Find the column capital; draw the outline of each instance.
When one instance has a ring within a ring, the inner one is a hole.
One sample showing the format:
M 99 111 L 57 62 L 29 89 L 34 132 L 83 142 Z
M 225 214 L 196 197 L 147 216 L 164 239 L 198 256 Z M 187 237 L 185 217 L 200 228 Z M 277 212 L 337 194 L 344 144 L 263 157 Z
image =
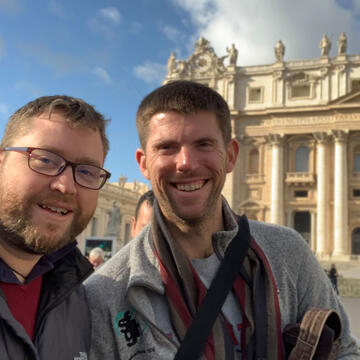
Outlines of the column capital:
M 334 138 L 335 142 L 340 142 L 340 143 L 348 141 L 347 140 L 347 139 L 349 131 L 348 129 L 344 130 L 332 130 L 332 134 Z
M 329 133 L 327 132 L 314 132 L 313 135 L 317 143 L 321 144 L 325 144 L 328 141 L 329 137 Z
M 265 136 L 265 141 L 271 145 L 281 145 L 283 143 L 284 139 L 284 135 L 282 134 L 269 134 Z

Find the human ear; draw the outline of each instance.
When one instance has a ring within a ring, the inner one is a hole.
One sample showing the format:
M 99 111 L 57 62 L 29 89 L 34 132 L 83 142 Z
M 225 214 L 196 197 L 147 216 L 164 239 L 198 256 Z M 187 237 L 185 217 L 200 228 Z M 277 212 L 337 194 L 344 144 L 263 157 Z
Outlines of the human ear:
M 227 146 L 227 160 L 226 169 L 227 173 L 233 172 L 232 171 L 234 167 L 235 166 L 239 151 L 239 145 L 236 139 L 231 139 Z
M 136 150 L 136 160 L 138 164 L 140 170 L 144 176 L 147 180 L 150 180 L 148 171 L 146 163 L 146 157 L 145 153 L 143 149 L 140 148 Z

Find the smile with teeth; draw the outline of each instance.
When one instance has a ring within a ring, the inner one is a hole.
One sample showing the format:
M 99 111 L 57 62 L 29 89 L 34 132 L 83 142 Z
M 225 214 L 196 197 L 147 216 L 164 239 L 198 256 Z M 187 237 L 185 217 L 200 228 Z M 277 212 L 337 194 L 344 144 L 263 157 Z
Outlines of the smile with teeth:
M 63 216 L 67 214 L 69 211 L 69 210 L 52 206 L 47 205 L 43 205 L 41 204 L 40 206 L 42 209 L 49 210 L 53 212 L 57 213 Z
M 186 184 L 176 184 L 176 188 L 181 191 L 184 191 L 189 192 L 194 191 L 199 189 L 204 185 L 205 181 L 198 181 L 198 182 Z

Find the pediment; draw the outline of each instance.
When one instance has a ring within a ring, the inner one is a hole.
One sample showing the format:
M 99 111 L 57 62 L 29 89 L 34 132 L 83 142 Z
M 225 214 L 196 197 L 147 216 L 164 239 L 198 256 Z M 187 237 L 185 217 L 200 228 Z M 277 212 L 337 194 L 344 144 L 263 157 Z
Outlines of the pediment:
M 355 90 L 342 96 L 329 103 L 333 105 L 336 104 L 350 104 L 354 103 L 356 104 L 360 103 L 360 90 Z

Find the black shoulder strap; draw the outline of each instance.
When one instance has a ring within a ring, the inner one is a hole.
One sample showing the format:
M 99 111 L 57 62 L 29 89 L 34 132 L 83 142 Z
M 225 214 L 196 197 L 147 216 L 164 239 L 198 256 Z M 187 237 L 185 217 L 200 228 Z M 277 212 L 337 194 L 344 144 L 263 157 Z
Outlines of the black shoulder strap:
M 248 250 L 251 238 L 250 234 L 249 225 L 245 215 L 238 219 L 239 231 L 227 248 L 223 260 L 199 309 L 179 348 L 174 360 L 187 360 L 198 359 L 203 350 L 206 341 L 212 329 L 214 323 L 231 288 L 239 272 Z

